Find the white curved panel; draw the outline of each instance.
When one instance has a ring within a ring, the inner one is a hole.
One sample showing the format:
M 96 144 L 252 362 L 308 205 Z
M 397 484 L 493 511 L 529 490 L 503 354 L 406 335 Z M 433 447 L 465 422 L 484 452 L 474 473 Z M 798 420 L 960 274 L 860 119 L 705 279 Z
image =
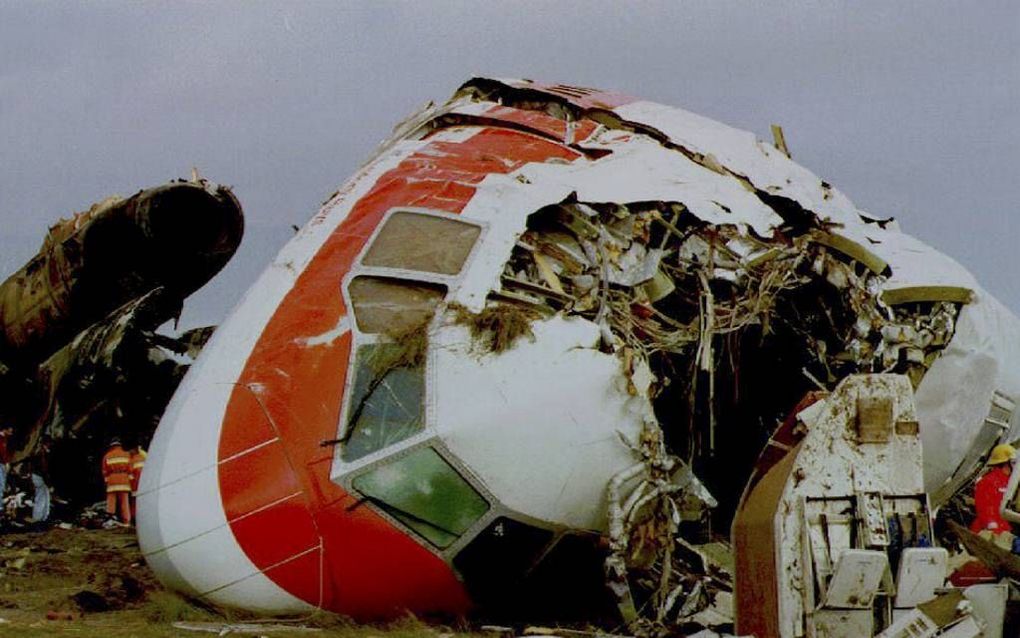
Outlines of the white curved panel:
M 916 400 L 922 441 L 925 447 L 925 468 L 926 490 L 933 491 L 952 475 L 970 448 L 990 409 L 993 392 L 1002 392 L 1016 400 L 1020 399 L 1020 324 L 1015 315 L 987 293 L 978 288 L 975 301 L 961 308 L 953 338 L 931 367 L 917 390 Z M 1017 436 L 1015 422 L 1010 438 Z
M 310 610 L 311 606 L 286 592 L 264 575 L 249 561 L 238 561 L 236 557 L 240 550 L 231 531 L 225 526 L 213 530 L 201 536 L 145 556 L 150 565 L 161 577 L 168 586 L 191 595 L 201 597 L 217 603 L 282 613 Z M 238 592 L 258 593 L 259 597 L 246 599 L 237 597 Z M 242 582 L 248 583 L 243 587 L 233 589 L 234 596 L 229 592 L 223 593 L 231 586 Z
M 745 177 L 759 190 L 796 201 L 804 208 L 832 221 L 851 224 L 861 224 L 856 208 L 848 198 L 836 189 L 824 187 L 822 180 L 807 169 L 794 162 L 770 144 L 762 142 L 753 134 L 678 108 L 645 101 L 638 101 L 612 109 L 622 118 L 647 125 L 661 133 L 672 142 L 690 151 L 714 158 L 717 162 L 734 173 Z
M 219 493 L 217 489 L 217 467 L 211 467 L 155 490 L 140 493 L 137 499 L 138 509 L 146 514 L 138 519 L 137 526 L 142 552 L 146 553 L 162 549 L 201 535 L 226 524 L 223 508 L 219 503 Z
M 256 574 L 206 595 L 204 598 L 215 604 L 229 607 L 242 608 L 256 612 L 268 614 L 290 614 L 307 613 L 315 610 L 314 606 L 304 602 L 286 593 L 265 576 L 261 574 Z
M 598 327 L 585 320 L 556 318 L 533 324 L 535 339 L 521 338 L 513 349 L 496 356 L 474 353 L 467 330 L 458 326 L 445 326 L 434 338 L 434 384 L 435 424 L 439 435 L 452 452 L 474 472 L 504 505 L 537 519 L 581 529 L 603 529 L 605 525 L 605 489 L 610 476 L 638 461 L 621 441 L 618 432 L 635 441 L 649 406 L 647 399 L 627 395 L 619 358 L 592 349 L 599 339 Z

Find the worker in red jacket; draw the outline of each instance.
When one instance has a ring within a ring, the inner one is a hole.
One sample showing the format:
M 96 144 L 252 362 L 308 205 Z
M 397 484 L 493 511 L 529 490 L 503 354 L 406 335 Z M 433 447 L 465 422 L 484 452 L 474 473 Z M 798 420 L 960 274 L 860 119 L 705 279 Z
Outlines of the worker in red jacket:
M 107 501 L 106 499 L 107 511 L 111 516 L 118 514 L 121 522 L 130 526 L 132 518 L 130 500 L 132 488 L 132 479 L 131 458 L 121 445 L 119 439 L 113 438 L 102 460 L 102 471 L 106 487 Z
M 1016 457 L 1016 450 L 1010 444 L 1000 444 L 993 449 L 987 463 L 989 468 L 977 482 L 975 489 L 975 507 L 977 516 L 970 526 L 972 532 L 979 533 L 986 530 L 997 536 L 1006 533 L 1012 533 L 1011 525 L 1001 516 L 1000 509 L 1011 475 L 1013 462 Z

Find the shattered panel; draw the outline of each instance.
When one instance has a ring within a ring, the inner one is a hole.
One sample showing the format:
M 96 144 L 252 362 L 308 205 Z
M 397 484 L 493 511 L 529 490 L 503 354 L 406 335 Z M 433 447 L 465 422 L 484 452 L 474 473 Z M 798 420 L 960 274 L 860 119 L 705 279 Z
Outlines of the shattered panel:
M 359 347 L 357 354 L 355 380 L 352 389 L 352 408 L 341 457 L 349 462 L 363 457 L 416 434 L 424 428 L 424 371 L 422 366 L 409 367 L 403 366 L 381 371 L 374 370 L 373 362 L 378 360 L 380 350 L 396 348 L 391 343 Z
M 648 478 L 616 497 L 610 484 L 611 557 L 607 564 L 610 588 L 619 595 L 621 614 L 636 627 L 679 624 L 707 608 L 692 595 L 692 567 L 667 548 L 684 520 L 705 523 L 703 511 L 717 505 L 711 494 L 722 495 L 714 518 L 725 526 L 749 470 L 747 451 L 756 452 L 788 409 L 810 390 L 832 388 L 841 378 L 860 372 L 903 372 L 917 385 L 951 338 L 960 306 L 949 302 L 887 306 L 880 296 L 887 268 L 847 243 L 819 240 L 810 226 L 789 226 L 783 234 L 764 239 L 737 225 L 706 224 L 678 202 L 606 203 L 569 201 L 533 213 L 500 279 L 506 291 L 526 295 L 535 306 L 585 318 L 600 327 L 600 350 L 618 356 L 631 394 L 650 397 L 660 434 L 662 444 L 641 447 Z M 862 406 L 858 437 L 865 441 L 885 441 L 900 424 L 891 420 L 889 404 Z M 708 490 L 662 471 L 676 466 L 672 454 L 690 460 Z M 737 438 L 749 443 L 736 448 L 724 442 Z M 714 462 L 724 453 L 728 463 Z M 656 614 L 636 612 L 653 607 Z

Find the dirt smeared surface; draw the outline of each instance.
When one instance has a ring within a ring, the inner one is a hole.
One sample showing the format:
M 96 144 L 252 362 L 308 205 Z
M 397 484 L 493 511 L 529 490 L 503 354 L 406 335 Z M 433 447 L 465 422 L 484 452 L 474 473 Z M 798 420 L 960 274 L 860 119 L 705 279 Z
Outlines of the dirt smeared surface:
M 164 589 L 142 559 L 133 529 L 91 530 L 53 528 L 45 531 L 0 534 L 0 636 L 36 637 L 71 636 L 86 638 L 154 638 L 217 635 L 213 633 L 188 631 L 172 626 L 176 622 L 207 623 L 267 623 L 279 625 L 278 621 L 198 606 Z M 294 631 L 272 630 L 264 633 L 275 637 L 310 636 L 357 638 L 408 638 L 413 637 L 466 638 L 495 635 L 468 631 L 465 627 L 456 628 L 428 625 L 410 617 L 385 626 L 357 625 L 337 616 L 320 615 L 281 623 L 296 626 Z M 297 628 L 317 628 L 314 634 Z

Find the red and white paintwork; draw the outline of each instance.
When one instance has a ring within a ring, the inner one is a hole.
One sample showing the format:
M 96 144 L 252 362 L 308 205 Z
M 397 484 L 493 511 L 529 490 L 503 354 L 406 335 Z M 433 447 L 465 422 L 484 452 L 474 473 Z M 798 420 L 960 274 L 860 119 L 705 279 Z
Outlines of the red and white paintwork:
M 491 105 L 484 114 L 493 124 L 463 128 L 449 136 L 440 131 L 424 139 L 401 142 L 371 162 L 341 189 L 285 248 L 218 331 L 177 392 L 154 438 L 138 499 L 139 537 L 149 565 L 172 587 L 227 605 L 277 612 L 298 611 L 319 607 L 358 617 L 384 616 L 400 609 L 463 612 L 471 604 L 462 586 L 448 565 L 367 507 L 348 510 L 355 499 L 330 480 L 333 452 L 319 443 L 336 436 L 352 338 L 339 284 L 385 213 L 395 207 L 426 207 L 459 214 L 477 193 L 477 185 L 490 175 L 506 175 L 530 163 L 575 161 L 583 155 L 564 143 L 567 123 L 546 115 Z M 574 125 L 574 139 L 583 140 L 598 127 L 586 119 Z M 604 96 L 616 104 L 627 99 Z
M 740 224 L 764 236 L 782 221 L 734 176 L 738 175 L 759 189 L 790 198 L 817 215 L 844 224 L 848 233 L 881 242 L 872 246 L 894 268 L 890 287 L 936 283 L 969 287 L 978 292 L 978 301 L 967 307 L 979 346 L 965 344 L 945 357 L 965 362 L 979 350 L 1005 359 L 1004 340 L 980 333 L 981 317 L 1008 316 L 956 263 L 900 232 L 863 223 L 855 206 L 844 196 L 752 135 L 677 109 L 592 90 L 508 80 L 482 80 L 505 90 L 525 89 L 630 123 L 628 127 L 607 127 L 586 116 L 571 122 L 540 112 L 461 98 L 420 118 L 341 188 L 277 257 L 218 330 L 180 386 L 155 435 L 138 496 L 138 536 L 148 563 L 168 586 L 221 604 L 277 613 L 323 608 L 358 618 L 382 617 L 401 611 L 461 613 L 471 606 L 466 590 L 446 561 L 368 506 L 351 507 L 358 500 L 330 478 L 336 475 L 333 450 L 319 443 L 337 437 L 354 334 L 340 286 L 387 211 L 406 207 L 431 209 L 476 220 L 485 230 L 451 298 L 477 311 L 498 278 L 528 215 L 575 192 L 580 202 L 676 201 L 707 222 Z M 494 460 L 491 472 L 482 453 L 464 460 L 496 496 L 524 511 L 531 507 Z M 555 505 L 569 513 L 557 523 L 599 529 L 589 492 L 602 490 L 605 482 L 583 488 Z M 430 394 L 431 409 L 454 420 L 472 388 L 456 388 L 471 376 L 439 375 L 447 390 Z M 579 462 L 576 471 L 608 476 L 630 460 L 609 450 L 609 463 Z M 592 326 L 549 326 L 553 343 L 583 342 Z M 521 403 L 532 400 L 525 394 L 565 377 L 537 376 L 532 387 L 514 386 Z M 1020 378 L 1004 369 L 991 380 L 1000 388 L 1020 390 Z M 690 155 L 711 156 L 728 174 L 691 160 Z M 456 115 L 441 126 L 421 126 L 446 114 Z M 605 420 L 592 426 L 609 432 L 622 425 Z M 543 519 L 551 499 L 528 514 Z M 606 364 L 592 355 L 578 369 Z M 442 364 L 442 370 L 456 370 L 456 358 Z M 945 400 L 930 410 L 936 422 Z M 581 393 L 593 391 L 582 383 L 572 390 Z M 629 425 L 641 422 L 640 405 Z M 564 486 L 583 483 L 567 475 Z M 544 405 L 558 400 L 549 392 Z M 1020 334 L 1011 322 L 1004 330 Z

